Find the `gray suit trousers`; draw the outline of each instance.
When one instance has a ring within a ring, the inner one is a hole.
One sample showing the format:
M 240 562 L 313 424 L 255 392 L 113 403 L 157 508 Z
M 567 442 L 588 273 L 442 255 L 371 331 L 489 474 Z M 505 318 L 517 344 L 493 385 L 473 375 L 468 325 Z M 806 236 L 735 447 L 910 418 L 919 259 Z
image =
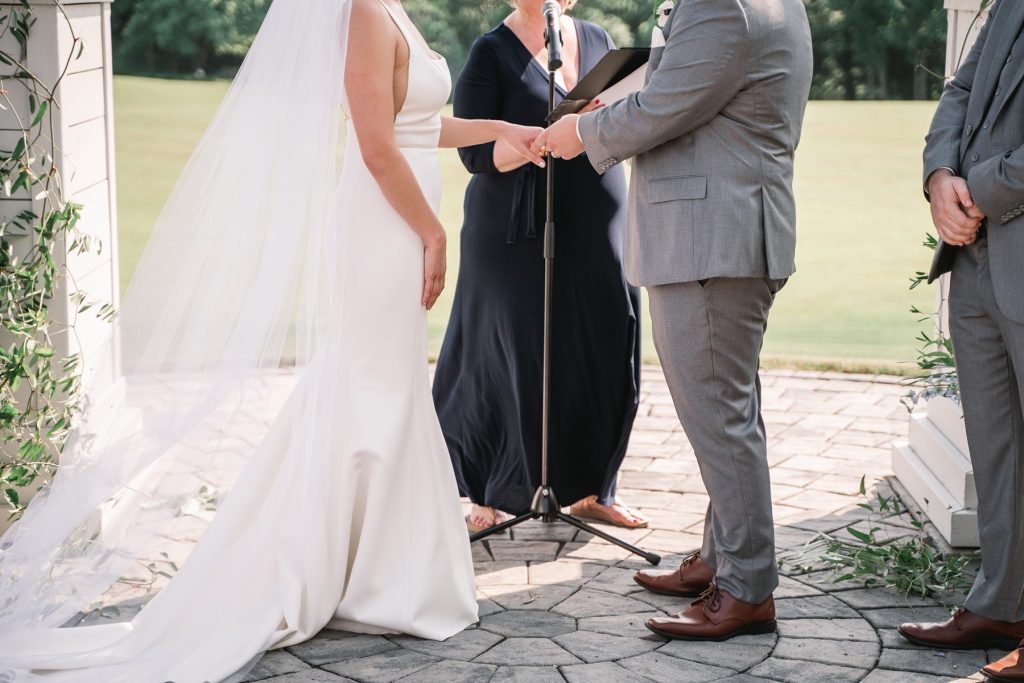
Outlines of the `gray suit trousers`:
M 648 287 L 655 344 L 681 424 L 693 448 L 710 499 L 701 557 L 715 569 L 718 585 L 741 601 L 754 604 L 764 601 L 778 585 L 766 436 L 760 410 L 759 356 L 773 298 L 786 281 L 763 278 L 713 278 L 706 280 Z
M 955 350 L 965 420 L 978 495 L 978 521 L 980 530 L 982 569 L 966 601 L 966 609 L 991 619 L 1014 622 L 1024 620 L 1024 408 L 1020 399 L 1024 389 L 1024 325 L 1008 319 L 997 305 L 990 268 L 988 241 L 984 238 L 961 250 L 954 264 L 949 301 L 951 336 Z

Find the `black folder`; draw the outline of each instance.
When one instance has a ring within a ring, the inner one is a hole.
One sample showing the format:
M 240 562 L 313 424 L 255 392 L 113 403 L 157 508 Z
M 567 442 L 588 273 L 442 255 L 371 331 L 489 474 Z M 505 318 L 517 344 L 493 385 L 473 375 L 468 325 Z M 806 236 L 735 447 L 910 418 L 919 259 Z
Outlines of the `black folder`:
M 553 110 L 547 119 L 549 123 L 553 123 L 567 114 L 578 112 L 605 90 L 631 75 L 646 64 L 650 57 L 650 48 L 620 48 L 611 50 L 586 75 Z
M 928 276 L 927 284 L 931 284 L 936 280 L 952 270 L 955 258 L 960 248 L 955 246 L 950 245 L 940 240 L 935 250 Z

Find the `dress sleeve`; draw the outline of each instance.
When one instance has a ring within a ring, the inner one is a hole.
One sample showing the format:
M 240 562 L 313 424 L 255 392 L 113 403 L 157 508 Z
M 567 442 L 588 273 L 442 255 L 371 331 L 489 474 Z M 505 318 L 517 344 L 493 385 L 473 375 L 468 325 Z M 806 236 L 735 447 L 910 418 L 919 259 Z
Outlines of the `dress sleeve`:
M 488 38 L 484 36 L 476 40 L 472 46 L 465 65 L 456 83 L 454 101 L 454 115 L 459 118 L 470 119 L 499 119 L 501 111 L 501 100 L 499 78 L 499 61 Z M 459 154 L 466 169 L 471 173 L 501 173 L 494 165 L 493 154 L 494 142 L 459 148 Z

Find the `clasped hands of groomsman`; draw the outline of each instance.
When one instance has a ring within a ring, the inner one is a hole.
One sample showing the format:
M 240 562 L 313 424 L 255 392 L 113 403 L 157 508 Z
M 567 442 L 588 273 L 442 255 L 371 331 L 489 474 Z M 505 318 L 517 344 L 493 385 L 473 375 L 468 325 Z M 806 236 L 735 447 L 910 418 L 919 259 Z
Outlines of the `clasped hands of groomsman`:
M 982 567 L 962 609 L 942 623 L 911 623 L 900 626 L 900 634 L 915 644 L 942 649 L 1018 648 L 982 669 L 991 681 L 1024 682 L 1024 536 L 1024 412 L 1020 398 L 1024 383 L 1024 223 L 1024 92 L 1024 1 L 1001 0 L 994 7 L 974 46 L 944 90 L 928 134 L 924 157 L 925 196 L 930 200 L 933 223 L 942 241 L 929 279 L 950 271 L 949 324 L 956 359 L 964 416 L 978 497 L 978 519 Z

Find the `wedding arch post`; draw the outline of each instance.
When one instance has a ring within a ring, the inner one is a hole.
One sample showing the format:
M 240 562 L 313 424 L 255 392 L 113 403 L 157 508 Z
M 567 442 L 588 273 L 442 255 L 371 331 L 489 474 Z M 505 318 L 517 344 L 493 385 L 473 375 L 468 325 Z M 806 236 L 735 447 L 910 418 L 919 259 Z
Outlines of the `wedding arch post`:
M 99 355 L 106 347 L 116 361 L 118 349 L 105 346 L 109 334 L 108 323 L 94 315 L 79 315 L 75 293 L 84 293 L 89 299 L 117 305 L 119 280 L 116 216 L 110 11 L 110 0 L 29 0 L 36 21 L 31 28 L 23 65 L 46 87 L 57 85 L 48 115 L 52 117 L 55 158 L 66 198 L 83 206 L 76 232 L 92 237 L 100 248 L 77 254 L 70 244 L 60 241 L 53 255 L 61 269 L 60 285 L 48 308 L 53 324 L 55 353 L 58 358 L 78 353 L 89 366 L 100 366 Z M 4 88 L 11 104 L 0 110 L 0 147 L 11 150 L 22 133 L 22 123 L 32 120 L 28 89 L 16 78 L 5 78 Z M 12 196 L 0 198 L 0 219 L 6 221 L 27 209 L 38 211 L 42 200 L 30 190 L 21 190 Z M 28 249 L 35 236 L 7 230 L 15 251 Z M 2 47 L 13 55 L 21 49 L 9 30 L 2 39 Z M 22 3 L 0 0 L 0 12 L 6 15 Z M 112 374 L 118 372 L 116 362 L 110 364 Z
M 979 542 L 976 513 L 977 497 L 961 408 L 953 399 L 939 397 L 930 400 L 911 415 L 908 440 L 895 443 L 891 462 L 898 480 L 950 545 L 965 548 L 977 547 Z M 945 0 L 944 5 L 948 13 L 947 49 L 945 75 L 951 77 L 965 54 L 972 46 L 984 22 L 985 14 L 978 15 L 982 0 Z M 948 307 L 949 275 L 936 282 L 938 316 L 936 320 L 937 333 L 948 338 Z

